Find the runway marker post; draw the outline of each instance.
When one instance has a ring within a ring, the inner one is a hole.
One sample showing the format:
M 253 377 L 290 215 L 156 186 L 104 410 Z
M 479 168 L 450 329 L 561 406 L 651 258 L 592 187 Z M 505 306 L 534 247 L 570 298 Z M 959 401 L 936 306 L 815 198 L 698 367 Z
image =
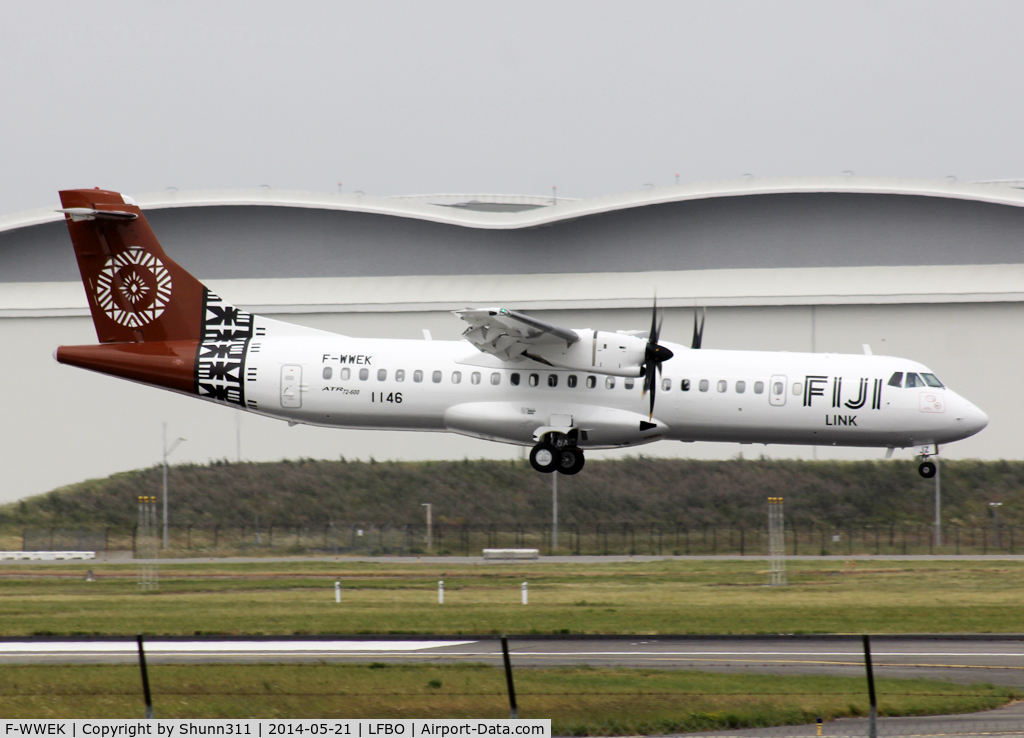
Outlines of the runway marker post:
M 869 731 L 868 738 L 877 738 L 877 704 L 870 647 L 869 635 L 863 634 L 863 644 L 867 677 L 870 704 L 869 723 Z
M 335 590 L 335 599 L 336 603 L 341 603 L 341 585 L 340 581 L 336 581 L 334 586 Z
M 522 591 L 522 605 L 528 605 L 528 586 L 527 582 L 523 582 L 521 587 Z
M 154 718 L 150 687 L 149 683 L 143 643 L 143 637 L 140 632 L 137 636 L 137 645 L 145 705 L 145 718 L 150 720 Z
M 442 579 L 438 583 L 438 603 L 444 605 L 444 583 Z
M 770 586 L 783 586 L 787 584 L 785 554 L 785 532 L 783 508 L 783 497 L 768 497 L 768 527 L 769 533 L 768 542 L 770 565 Z
M 510 719 L 518 719 L 518 713 L 509 652 L 508 648 L 507 637 L 503 635 L 501 640 L 506 679 L 510 705 Z
M 156 562 L 159 551 L 159 542 L 157 530 L 156 496 L 138 496 L 138 524 L 136 530 L 136 540 L 134 546 L 134 556 L 140 560 L 138 575 L 138 582 L 139 588 L 145 591 L 158 589 L 158 570 Z

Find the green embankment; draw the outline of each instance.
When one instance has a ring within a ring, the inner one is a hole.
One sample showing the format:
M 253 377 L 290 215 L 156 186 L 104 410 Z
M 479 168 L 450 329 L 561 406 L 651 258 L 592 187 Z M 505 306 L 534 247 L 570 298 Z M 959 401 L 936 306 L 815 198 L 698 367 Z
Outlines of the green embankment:
M 171 467 L 176 525 L 252 525 L 257 514 L 262 526 L 323 525 L 327 520 L 399 525 L 422 522 L 421 502 L 432 501 L 438 523 L 509 526 L 548 522 L 550 514 L 550 477 L 535 473 L 526 462 L 473 461 L 455 462 L 359 462 L 299 460 L 294 462 L 188 465 Z M 762 525 L 766 496 L 785 496 L 788 521 L 797 525 L 881 525 L 931 522 L 934 482 L 919 478 L 913 461 L 833 462 L 747 460 L 711 461 L 667 460 L 638 457 L 615 461 L 592 461 L 578 477 L 560 477 L 560 511 L 563 525 L 592 526 L 599 523 L 685 522 L 690 525 Z M 161 469 L 155 467 L 79 483 L 0 508 L 0 526 L 133 526 L 137 520 L 136 497 L 161 493 Z M 1003 502 L 1000 513 L 1003 523 L 1018 523 L 1024 510 L 1024 462 L 948 461 L 942 465 L 943 502 L 947 522 L 976 527 L 990 524 L 989 501 Z

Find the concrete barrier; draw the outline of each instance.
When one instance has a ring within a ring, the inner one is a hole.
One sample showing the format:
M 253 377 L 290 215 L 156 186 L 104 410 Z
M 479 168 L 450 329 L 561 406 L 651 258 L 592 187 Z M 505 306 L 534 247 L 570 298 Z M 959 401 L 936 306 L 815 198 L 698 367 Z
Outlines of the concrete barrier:
M 39 560 L 43 561 L 64 560 L 90 560 L 96 558 L 96 553 L 92 551 L 0 551 L 0 560 Z
M 483 549 L 483 558 L 486 560 L 535 560 L 539 559 L 539 549 Z

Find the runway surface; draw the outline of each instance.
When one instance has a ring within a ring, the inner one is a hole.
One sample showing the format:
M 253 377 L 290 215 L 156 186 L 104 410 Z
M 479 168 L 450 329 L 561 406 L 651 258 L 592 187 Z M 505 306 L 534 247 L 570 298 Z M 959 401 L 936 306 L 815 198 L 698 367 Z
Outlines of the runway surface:
M 512 637 L 509 644 L 515 667 L 582 665 L 645 668 L 682 668 L 738 673 L 864 675 L 864 663 L 861 637 L 777 637 L 538 638 Z M 155 663 L 326 662 L 501 663 L 500 642 L 495 638 L 407 639 L 343 637 L 219 638 L 151 638 L 145 640 L 146 657 Z M 965 683 L 981 682 L 1024 687 L 1024 636 L 1000 637 L 877 637 L 872 638 L 872 654 L 877 677 L 925 677 Z M 0 639 L 0 663 L 123 663 L 137 658 L 135 639 L 89 639 L 32 638 L 28 639 Z

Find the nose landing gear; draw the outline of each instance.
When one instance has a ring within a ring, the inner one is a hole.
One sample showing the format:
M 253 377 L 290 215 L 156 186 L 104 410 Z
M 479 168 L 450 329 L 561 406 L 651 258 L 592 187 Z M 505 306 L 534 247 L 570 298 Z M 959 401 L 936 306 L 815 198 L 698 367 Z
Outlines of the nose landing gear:
M 535 470 L 542 473 L 552 473 L 556 471 L 562 474 L 569 475 L 577 474 L 585 466 L 584 452 L 575 445 L 575 439 L 563 434 L 549 434 L 545 439 L 533 447 L 530 453 L 530 463 Z
M 928 479 L 934 478 L 937 472 L 938 467 L 936 462 L 930 460 L 931 454 L 928 453 L 928 447 L 924 447 L 921 452 L 920 456 L 921 462 L 918 467 L 918 471 L 921 477 Z M 938 443 L 935 446 L 935 454 L 938 455 Z

